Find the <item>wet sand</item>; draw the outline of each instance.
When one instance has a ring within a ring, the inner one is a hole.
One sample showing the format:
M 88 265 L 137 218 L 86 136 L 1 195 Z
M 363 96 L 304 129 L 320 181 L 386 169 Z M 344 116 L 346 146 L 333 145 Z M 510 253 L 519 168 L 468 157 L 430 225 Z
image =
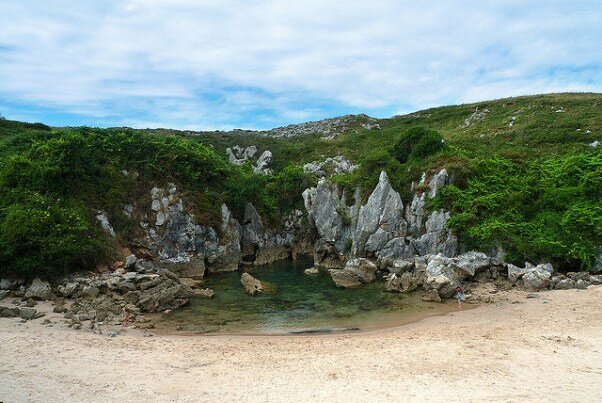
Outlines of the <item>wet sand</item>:
M 221 335 L 203 336 L 157 335 L 146 338 L 144 330 L 128 329 L 125 334 L 114 337 L 67 329 L 57 313 L 24 324 L 15 319 L 0 319 L 0 402 L 31 402 L 197 401 L 427 401 L 602 401 L 602 285 L 584 290 L 550 291 L 537 294 L 539 298 L 528 298 L 526 293 L 516 291 L 494 294 L 494 302 L 476 308 L 428 318 L 412 324 L 374 331 L 319 335 L 272 336 Z M 52 327 L 41 325 L 46 318 L 55 322 Z

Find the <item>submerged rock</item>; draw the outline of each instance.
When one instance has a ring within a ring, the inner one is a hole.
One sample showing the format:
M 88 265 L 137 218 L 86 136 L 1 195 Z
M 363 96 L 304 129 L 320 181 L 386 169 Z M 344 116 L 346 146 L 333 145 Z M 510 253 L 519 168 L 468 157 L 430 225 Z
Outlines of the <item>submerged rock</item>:
M 309 275 L 315 275 L 319 274 L 319 270 L 315 267 L 312 267 L 305 270 L 304 269 L 304 274 Z
M 193 291 L 195 296 L 198 296 L 204 298 L 209 299 L 213 298 L 214 294 L 214 291 L 209 288 L 205 288 L 207 289 L 196 289 Z
M 257 279 L 247 273 L 243 273 L 241 276 L 241 282 L 244 288 L 246 293 L 250 295 L 255 295 L 264 291 L 263 286 L 261 282 Z

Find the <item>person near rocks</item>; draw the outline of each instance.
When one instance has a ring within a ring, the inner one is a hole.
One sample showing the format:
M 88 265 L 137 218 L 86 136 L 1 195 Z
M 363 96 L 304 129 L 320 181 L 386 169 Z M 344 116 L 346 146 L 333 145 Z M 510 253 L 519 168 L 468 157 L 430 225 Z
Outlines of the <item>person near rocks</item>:
M 465 300 L 462 292 L 462 288 L 458 286 L 455 291 L 456 291 L 456 298 L 458 302 L 459 308 L 462 309 L 462 304 L 464 300 Z
M 129 310 L 125 305 L 122 309 L 123 320 L 122 324 L 124 328 L 125 327 L 129 326 Z

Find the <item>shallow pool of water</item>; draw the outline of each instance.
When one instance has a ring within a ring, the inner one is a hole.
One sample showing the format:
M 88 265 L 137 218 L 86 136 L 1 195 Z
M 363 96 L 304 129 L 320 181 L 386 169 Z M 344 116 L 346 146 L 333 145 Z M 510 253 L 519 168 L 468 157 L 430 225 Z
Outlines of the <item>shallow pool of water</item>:
M 258 267 L 248 267 L 244 269 L 261 281 L 267 290 L 256 296 L 247 296 L 240 282 L 240 272 L 215 274 L 205 278 L 205 286 L 215 290 L 214 299 L 193 298 L 189 305 L 171 314 L 160 323 L 160 327 L 192 332 L 249 333 L 288 333 L 321 332 L 349 330 L 365 330 L 395 326 L 412 322 L 431 315 L 444 313 L 455 308 L 449 304 L 423 302 L 420 298 L 420 293 L 394 294 L 385 292 L 382 280 L 354 289 L 342 289 L 336 287 L 327 271 L 321 271 L 319 275 L 305 275 L 304 270 L 312 266 L 312 260 L 286 261 Z

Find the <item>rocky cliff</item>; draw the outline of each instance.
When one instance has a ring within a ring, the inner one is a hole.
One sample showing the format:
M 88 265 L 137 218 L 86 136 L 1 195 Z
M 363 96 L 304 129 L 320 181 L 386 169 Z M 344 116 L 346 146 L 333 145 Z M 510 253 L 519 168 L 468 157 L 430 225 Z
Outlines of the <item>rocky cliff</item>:
M 365 205 L 360 205 L 359 189 L 354 196 L 355 203 L 348 207 L 346 195 L 341 193 L 337 187 L 322 179 L 315 188 L 307 189 L 303 194 L 310 224 L 315 228 L 318 235 L 314 249 L 315 265 L 343 268 L 348 258 L 363 257 L 374 257 L 382 267 L 393 265 L 397 261 L 423 255 L 442 253 L 446 256 L 453 257 L 458 253 L 458 240 L 451 230 L 445 227 L 450 213 L 439 210 L 428 213 L 426 209 L 426 202 L 435 196 L 439 189 L 449 183 L 449 177 L 446 170 L 442 170 L 426 181 L 426 174 L 415 188 L 413 200 L 405 206 L 398 192 L 391 187 L 386 172 L 382 172 L 377 185 L 369 197 Z

